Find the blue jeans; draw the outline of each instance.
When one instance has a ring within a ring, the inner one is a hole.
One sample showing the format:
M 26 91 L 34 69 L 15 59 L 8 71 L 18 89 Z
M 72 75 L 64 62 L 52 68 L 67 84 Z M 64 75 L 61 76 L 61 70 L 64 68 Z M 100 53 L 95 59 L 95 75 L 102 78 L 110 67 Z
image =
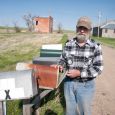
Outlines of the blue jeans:
M 83 82 L 74 81 L 70 80 L 67 79 L 69 78 L 66 78 L 64 84 L 64 94 L 66 102 L 66 115 L 91 115 L 91 108 L 92 100 L 94 95 L 95 89 L 95 81 L 93 80 L 85 82 L 81 83 Z

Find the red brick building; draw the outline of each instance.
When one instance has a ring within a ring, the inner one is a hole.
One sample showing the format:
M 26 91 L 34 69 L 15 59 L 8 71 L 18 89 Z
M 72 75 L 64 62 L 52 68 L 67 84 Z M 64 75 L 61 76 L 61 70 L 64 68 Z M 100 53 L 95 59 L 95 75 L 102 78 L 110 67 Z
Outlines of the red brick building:
M 44 33 L 52 33 L 53 31 L 53 19 L 50 15 L 49 17 L 36 17 L 34 18 L 35 24 L 35 32 Z

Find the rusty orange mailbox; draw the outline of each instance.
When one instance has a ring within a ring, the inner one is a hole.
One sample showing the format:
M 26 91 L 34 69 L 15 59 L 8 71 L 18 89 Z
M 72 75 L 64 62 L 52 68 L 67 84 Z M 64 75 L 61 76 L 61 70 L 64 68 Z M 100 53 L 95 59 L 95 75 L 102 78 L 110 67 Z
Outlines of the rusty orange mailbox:
M 52 89 L 57 88 L 63 79 L 65 75 L 64 74 L 66 73 L 62 72 L 64 73 L 59 72 L 59 68 L 57 66 L 56 68 L 49 65 L 34 64 L 24 63 L 18 63 L 17 68 L 17 70 L 25 70 L 30 69 L 34 70 L 32 72 L 32 76 L 36 78 L 37 80 L 38 87 L 44 89 Z
M 35 70 L 34 74 L 36 75 L 34 75 L 37 79 L 37 80 L 39 87 L 39 88 L 48 89 L 53 89 L 58 87 L 60 79 L 60 75 L 59 70 L 60 69 L 56 68 L 46 65 L 34 65 L 34 72 Z

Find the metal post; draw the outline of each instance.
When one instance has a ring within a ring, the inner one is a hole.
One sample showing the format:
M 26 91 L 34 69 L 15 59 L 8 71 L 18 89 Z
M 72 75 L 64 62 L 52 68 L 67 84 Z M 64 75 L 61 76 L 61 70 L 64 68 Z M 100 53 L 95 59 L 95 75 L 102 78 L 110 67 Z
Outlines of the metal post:
M 6 115 L 6 101 L 1 101 L 0 104 L 0 115 Z
M 0 101 L 0 115 L 3 115 L 3 103 L 4 102 Z
M 7 100 L 3 101 L 3 115 L 6 115 L 6 101 Z
M 101 16 L 101 12 L 99 10 L 98 15 L 98 37 L 99 39 L 100 29 L 100 22 Z

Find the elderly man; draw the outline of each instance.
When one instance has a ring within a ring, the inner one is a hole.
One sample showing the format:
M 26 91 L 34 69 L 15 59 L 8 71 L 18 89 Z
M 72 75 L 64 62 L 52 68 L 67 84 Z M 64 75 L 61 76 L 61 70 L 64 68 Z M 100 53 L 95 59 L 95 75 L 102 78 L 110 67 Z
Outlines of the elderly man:
M 101 73 L 103 69 L 103 65 L 102 54 L 101 45 L 90 38 L 92 26 L 91 28 L 91 22 L 89 18 L 87 17 L 81 17 L 78 21 L 76 27 L 76 33 L 77 33 L 76 37 L 70 40 L 66 43 L 61 56 L 59 63 L 60 70 L 63 70 L 63 67 L 66 67 L 67 72 L 66 75 L 64 82 L 64 94 L 66 102 L 66 115 L 91 115 L 91 105 L 94 94 L 95 88 L 95 83 L 94 79 Z

